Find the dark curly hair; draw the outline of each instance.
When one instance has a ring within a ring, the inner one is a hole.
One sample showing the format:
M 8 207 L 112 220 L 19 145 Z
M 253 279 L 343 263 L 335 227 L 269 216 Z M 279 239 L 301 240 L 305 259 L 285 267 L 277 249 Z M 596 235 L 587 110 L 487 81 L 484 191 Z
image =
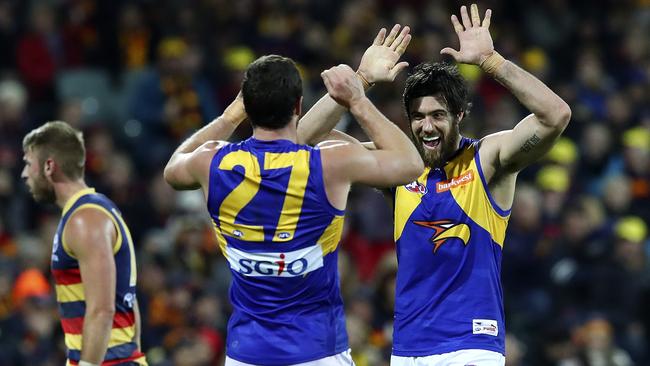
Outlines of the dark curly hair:
M 468 88 L 464 79 L 460 74 L 456 65 L 448 63 L 436 62 L 427 62 L 419 64 L 415 67 L 411 75 L 407 78 L 403 95 L 403 101 L 406 114 L 409 120 L 411 119 L 410 108 L 411 102 L 415 99 L 426 96 L 436 96 L 442 98 L 448 109 L 453 115 L 457 115 L 462 112 L 468 113 L 471 105 L 468 99 L 469 95 Z

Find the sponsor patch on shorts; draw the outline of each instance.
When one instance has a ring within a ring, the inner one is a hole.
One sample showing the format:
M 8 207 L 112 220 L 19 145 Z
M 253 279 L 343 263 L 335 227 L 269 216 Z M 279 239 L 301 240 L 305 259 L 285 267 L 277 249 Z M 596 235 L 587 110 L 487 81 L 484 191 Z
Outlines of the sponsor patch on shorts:
M 485 334 L 493 336 L 498 336 L 498 324 L 496 320 L 484 319 L 473 319 L 472 330 L 474 334 Z

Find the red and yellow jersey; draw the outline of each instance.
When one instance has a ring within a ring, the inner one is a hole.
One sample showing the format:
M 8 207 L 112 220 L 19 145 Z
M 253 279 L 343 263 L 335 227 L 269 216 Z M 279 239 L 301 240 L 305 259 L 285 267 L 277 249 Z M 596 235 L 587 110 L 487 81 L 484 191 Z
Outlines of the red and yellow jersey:
M 85 311 L 84 283 L 79 270 L 79 264 L 72 251 L 63 240 L 63 234 L 70 217 L 78 210 L 89 208 L 100 210 L 113 220 L 117 231 L 117 238 L 113 250 L 116 268 L 116 281 L 115 314 L 107 351 L 102 365 L 107 366 L 130 362 L 141 365 L 147 364 L 144 356 L 138 349 L 135 339 L 135 324 L 134 305 L 136 297 L 136 265 L 134 248 L 130 233 L 115 204 L 103 195 L 96 193 L 94 189 L 90 188 L 80 191 L 68 200 L 63 210 L 61 219 L 54 237 L 51 260 L 51 267 L 56 287 L 56 293 L 67 352 L 68 364 L 75 365 L 79 363 L 82 346 L 82 335 Z
M 397 245 L 398 265 L 396 292 L 393 355 L 415 357 L 446 353 L 464 349 L 484 349 L 505 354 L 505 327 L 500 274 L 503 243 L 510 212 L 499 208 L 490 194 L 481 166 L 476 141 L 463 138 L 458 152 L 443 168 L 427 169 L 415 182 L 395 189 L 395 218 L 394 237 Z

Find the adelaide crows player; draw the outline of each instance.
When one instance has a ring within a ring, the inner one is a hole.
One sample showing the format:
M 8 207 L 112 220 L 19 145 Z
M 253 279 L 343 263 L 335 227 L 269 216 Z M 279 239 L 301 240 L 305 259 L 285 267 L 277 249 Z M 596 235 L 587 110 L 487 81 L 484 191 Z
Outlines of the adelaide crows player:
M 84 180 L 85 149 L 82 134 L 64 122 L 56 121 L 47 123 L 25 135 L 23 143 L 25 165 L 21 175 L 36 201 L 46 203 L 56 203 L 63 211 L 53 242 L 51 264 L 67 352 L 68 365 L 99 365 L 146 365 L 146 360 L 140 349 L 140 318 L 136 296 L 136 262 L 133 243 L 129 230 L 115 204 L 105 196 L 88 187 Z

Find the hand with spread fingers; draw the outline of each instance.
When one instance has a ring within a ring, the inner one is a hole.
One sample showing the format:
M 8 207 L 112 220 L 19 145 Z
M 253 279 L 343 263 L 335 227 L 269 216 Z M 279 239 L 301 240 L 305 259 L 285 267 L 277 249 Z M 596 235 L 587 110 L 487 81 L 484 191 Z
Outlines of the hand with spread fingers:
M 454 50 L 453 48 L 447 47 L 440 51 L 441 54 L 447 54 L 453 57 L 457 62 L 469 64 L 479 65 L 494 52 L 494 48 L 492 38 L 489 32 L 491 13 L 490 8 L 486 12 L 483 21 L 481 21 L 477 4 L 472 4 L 470 10 L 470 15 L 468 15 L 467 6 L 462 6 L 460 10 L 462 25 L 455 14 L 450 17 L 455 31 L 459 38 L 460 46 L 460 51 Z
M 362 79 L 371 85 L 377 82 L 392 82 L 398 74 L 408 66 L 408 62 L 403 62 L 397 63 L 405 51 L 411 39 L 410 28 L 406 26 L 402 28 L 397 23 L 386 37 L 387 30 L 383 27 L 377 35 L 372 44 L 365 52 L 362 58 L 357 72 L 361 75 Z

